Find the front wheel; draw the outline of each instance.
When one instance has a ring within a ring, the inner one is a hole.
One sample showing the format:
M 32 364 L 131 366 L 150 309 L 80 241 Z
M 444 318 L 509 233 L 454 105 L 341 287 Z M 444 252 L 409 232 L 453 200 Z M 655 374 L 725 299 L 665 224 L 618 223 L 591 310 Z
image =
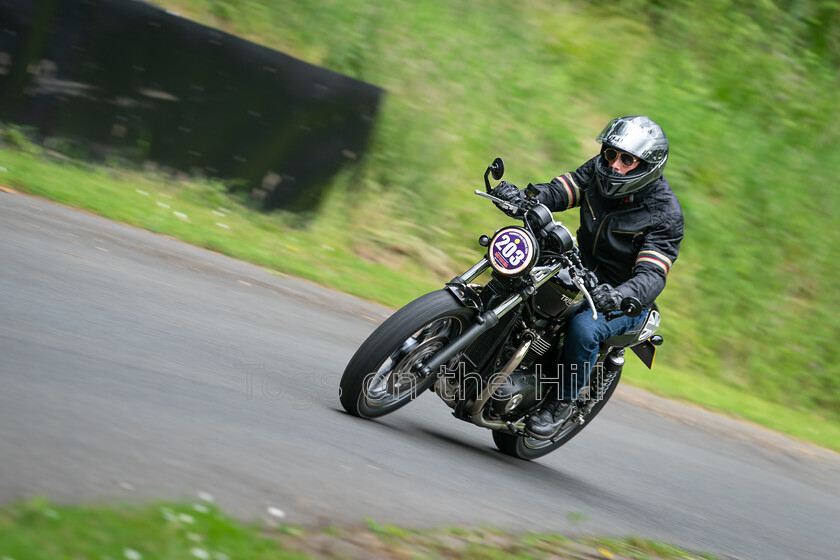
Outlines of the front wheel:
M 590 412 L 585 415 L 583 425 L 577 422 L 567 423 L 553 441 L 538 439 L 497 430 L 493 431 L 494 443 L 502 453 L 525 460 L 532 460 L 542 457 L 564 445 L 589 424 L 605 405 L 614 392 L 618 384 L 621 374 L 620 369 L 609 382 L 609 386 L 604 389 L 602 398 L 594 405 Z
M 465 307 L 446 290 L 440 290 L 423 295 L 399 310 L 376 329 L 361 346 L 348 364 L 340 382 L 340 398 L 342 405 L 347 412 L 358 417 L 373 418 L 390 413 L 405 405 L 431 386 L 436 378 L 435 372 L 423 378 L 419 371 L 428 359 L 461 334 L 474 320 L 475 312 Z

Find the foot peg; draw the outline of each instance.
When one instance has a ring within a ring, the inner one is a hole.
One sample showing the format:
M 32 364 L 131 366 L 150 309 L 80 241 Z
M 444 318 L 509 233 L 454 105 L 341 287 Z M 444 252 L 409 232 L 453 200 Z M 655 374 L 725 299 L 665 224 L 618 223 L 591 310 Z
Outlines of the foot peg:
M 509 421 L 506 421 L 506 425 L 509 431 L 514 434 L 520 436 L 525 436 L 526 434 L 525 432 L 517 428 L 516 425 Z

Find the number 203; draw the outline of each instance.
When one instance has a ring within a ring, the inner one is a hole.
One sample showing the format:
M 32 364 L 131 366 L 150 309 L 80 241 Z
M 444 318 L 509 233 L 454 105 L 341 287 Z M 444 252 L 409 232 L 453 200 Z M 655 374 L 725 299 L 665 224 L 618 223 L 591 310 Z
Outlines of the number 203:
M 521 250 L 517 249 L 517 245 L 511 242 L 510 236 L 508 234 L 504 234 L 495 242 L 495 247 L 500 250 L 502 255 L 509 260 L 509 263 L 514 267 L 519 265 L 525 258 L 525 253 Z

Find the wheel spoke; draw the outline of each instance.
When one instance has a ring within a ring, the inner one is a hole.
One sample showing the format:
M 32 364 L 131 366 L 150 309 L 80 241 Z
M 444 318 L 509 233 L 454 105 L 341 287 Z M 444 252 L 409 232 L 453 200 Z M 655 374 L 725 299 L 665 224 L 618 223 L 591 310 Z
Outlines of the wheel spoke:
M 456 329 L 456 320 L 446 317 L 432 322 L 420 329 L 399 346 L 381 365 L 372 376 L 365 392 L 365 399 L 370 406 L 383 406 L 399 401 L 415 391 L 424 378 L 418 373 L 425 360 L 433 355 L 449 342 L 453 333 Z

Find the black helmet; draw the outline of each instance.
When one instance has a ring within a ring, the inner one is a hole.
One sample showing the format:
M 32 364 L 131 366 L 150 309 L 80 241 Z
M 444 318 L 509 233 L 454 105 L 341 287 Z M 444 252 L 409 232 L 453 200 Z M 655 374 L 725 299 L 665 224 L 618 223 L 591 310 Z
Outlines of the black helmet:
M 661 176 L 668 157 L 668 141 L 661 127 L 646 116 L 628 116 L 614 119 L 608 123 L 596 139 L 602 146 L 601 154 L 597 155 L 595 162 L 596 178 L 602 195 L 608 198 L 623 198 L 642 189 Z M 612 147 L 635 156 L 641 160 L 639 165 L 625 175 L 621 175 L 611 168 L 603 154 L 605 147 Z

